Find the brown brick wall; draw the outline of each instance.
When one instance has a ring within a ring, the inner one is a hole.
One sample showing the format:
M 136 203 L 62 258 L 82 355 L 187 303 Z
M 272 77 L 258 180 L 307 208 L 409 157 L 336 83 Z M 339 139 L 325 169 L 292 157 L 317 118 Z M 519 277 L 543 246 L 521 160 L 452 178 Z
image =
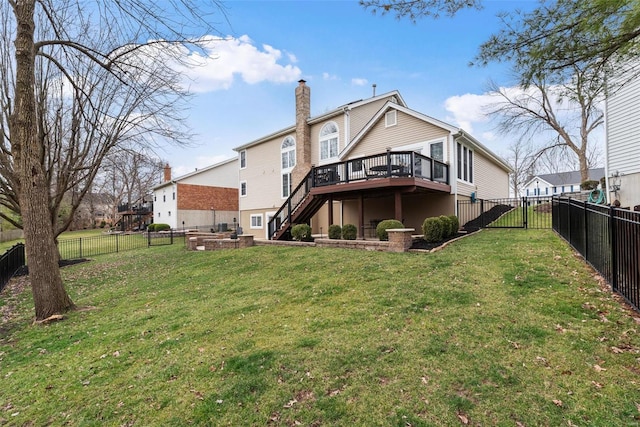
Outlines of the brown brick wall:
M 177 188 L 177 208 L 180 210 L 213 210 L 236 211 L 239 209 L 239 196 L 237 188 L 215 187 L 178 183 Z

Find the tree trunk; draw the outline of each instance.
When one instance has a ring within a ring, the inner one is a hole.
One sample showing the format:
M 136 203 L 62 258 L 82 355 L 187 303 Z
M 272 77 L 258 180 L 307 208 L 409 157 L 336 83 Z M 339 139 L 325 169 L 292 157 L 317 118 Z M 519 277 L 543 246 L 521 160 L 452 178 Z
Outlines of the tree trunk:
M 74 307 L 63 286 L 58 263 L 59 256 L 53 233 L 53 227 L 49 206 L 49 187 L 42 162 L 44 146 L 38 143 L 35 94 L 35 70 L 34 21 L 35 0 L 24 0 L 15 2 L 14 9 L 17 25 L 17 32 L 15 41 L 16 55 L 16 84 L 14 109 L 11 116 L 11 134 L 12 152 L 17 170 L 19 186 L 19 203 L 21 209 L 29 273 L 35 307 L 36 320 L 42 320 L 54 314 L 60 314 Z
M 582 150 L 578 153 L 580 170 L 581 174 L 581 183 L 589 180 L 589 168 L 586 150 L 587 145 L 587 141 L 585 140 L 582 145 Z

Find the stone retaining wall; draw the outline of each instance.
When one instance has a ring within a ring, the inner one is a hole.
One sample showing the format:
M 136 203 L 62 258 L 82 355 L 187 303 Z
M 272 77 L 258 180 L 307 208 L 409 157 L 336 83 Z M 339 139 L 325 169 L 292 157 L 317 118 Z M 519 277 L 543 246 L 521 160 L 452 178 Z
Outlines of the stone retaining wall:
M 410 248 L 412 244 L 412 233 L 416 230 L 412 229 L 388 229 L 389 241 L 365 240 L 339 240 L 323 238 L 319 238 L 312 242 L 283 241 L 265 240 L 254 240 L 254 235 L 241 235 L 234 239 L 228 238 L 227 233 L 187 233 L 187 245 L 189 250 L 198 250 L 196 249 L 213 250 L 244 248 L 256 245 L 261 246 L 273 245 L 278 246 L 289 246 L 326 247 L 352 249 L 387 252 L 407 252 Z

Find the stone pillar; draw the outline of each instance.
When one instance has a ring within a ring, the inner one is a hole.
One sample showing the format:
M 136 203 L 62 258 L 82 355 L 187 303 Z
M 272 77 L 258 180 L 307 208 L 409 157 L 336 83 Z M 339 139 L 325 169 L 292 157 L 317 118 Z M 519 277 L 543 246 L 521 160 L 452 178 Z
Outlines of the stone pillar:
M 388 229 L 387 231 L 389 239 L 389 252 L 407 252 L 412 244 L 412 235 L 416 230 L 412 228 L 408 228 L 406 229 Z

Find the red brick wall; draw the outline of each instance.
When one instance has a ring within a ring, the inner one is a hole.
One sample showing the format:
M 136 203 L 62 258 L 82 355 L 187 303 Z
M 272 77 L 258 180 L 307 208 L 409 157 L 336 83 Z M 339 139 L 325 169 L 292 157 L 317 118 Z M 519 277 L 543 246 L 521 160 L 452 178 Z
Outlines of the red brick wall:
M 213 210 L 236 211 L 239 209 L 239 193 L 237 188 L 213 187 L 178 183 L 177 188 L 177 208 L 181 210 Z

